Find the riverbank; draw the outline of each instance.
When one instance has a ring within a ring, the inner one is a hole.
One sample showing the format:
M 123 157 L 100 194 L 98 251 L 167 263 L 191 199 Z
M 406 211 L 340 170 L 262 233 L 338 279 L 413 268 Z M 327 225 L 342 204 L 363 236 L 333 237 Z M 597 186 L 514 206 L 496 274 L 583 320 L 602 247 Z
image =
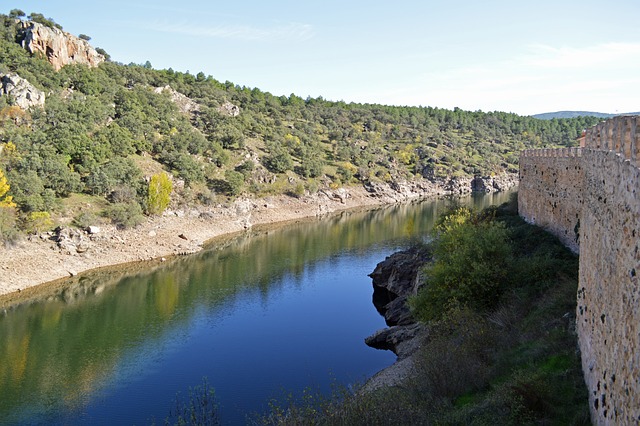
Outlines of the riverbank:
M 396 200 L 389 197 L 374 197 L 362 188 L 350 188 L 346 190 L 327 191 L 299 198 L 284 195 L 255 199 L 238 199 L 226 206 L 206 207 L 197 207 L 167 211 L 161 216 L 147 218 L 145 222 L 132 229 L 121 230 L 112 225 L 102 226 L 89 232 L 74 231 L 62 240 L 52 233 L 45 233 L 24 238 L 12 247 L 4 248 L 0 261 L 0 297 L 21 292 L 32 287 L 73 276 L 86 271 L 113 265 L 167 258 L 171 256 L 198 252 L 211 239 L 243 231 L 255 225 L 272 224 L 322 215 L 341 210 L 387 204 Z
M 168 210 L 162 216 L 150 217 L 142 224 L 132 229 L 121 230 L 112 225 L 102 225 L 89 231 L 68 230 L 61 236 L 50 232 L 24 238 L 12 247 L 2 249 L 0 260 L 0 297 L 6 305 L 8 299 L 23 299 L 21 293 L 34 287 L 71 277 L 90 270 L 122 264 L 167 258 L 173 256 L 198 252 L 209 240 L 226 235 L 244 231 L 255 225 L 267 225 L 320 216 L 343 210 L 371 207 L 424 198 L 429 198 L 453 194 L 463 195 L 475 190 L 491 192 L 509 189 L 517 183 L 517 179 L 510 174 L 494 178 L 462 178 L 452 180 L 446 184 L 415 183 L 391 184 L 381 183 L 343 188 L 321 190 L 314 194 L 297 197 L 282 195 L 254 199 L 241 197 L 228 204 L 212 207 L 200 206 Z
M 459 213 L 460 219 L 447 222 L 453 224 L 426 248 L 418 247 L 393 254 L 378 264 L 372 274 L 375 306 L 384 316 L 389 326 L 367 339 L 367 345 L 396 352 L 398 362 L 374 375 L 354 394 L 338 394 L 327 403 L 309 405 L 306 401 L 283 410 L 285 416 L 278 424 L 322 423 L 360 425 L 379 424 L 589 424 L 589 399 L 581 368 L 580 353 L 576 351 L 575 321 L 578 280 L 578 258 L 552 235 L 520 218 L 513 203 L 475 215 Z M 465 278 L 471 272 L 476 275 L 504 271 L 504 275 L 496 277 L 499 286 L 490 289 L 491 298 L 482 298 L 484 288 Z M 433 266 L 427 285 L 414 300 L 412 313 L 422 320 L 417 323 L 406 315 L 406 295 L 414 295 L 423 281 L 420 277 L 424 264 Z M 460 289 L 466 285 L 473 292 L 471 301 L 452 302 L 452 298 L 465 296 Z M 442 283 L 434 268 L 444 269 L 450 286 L 432 288 Z M 500 261 L 495 251 L 496 246 L 507 250 L 506 262 Z M 425 304 L 425 298 L 439 297 L 437 303 Z M 454 234 L 456 245 L 446 246 L 448 239 Z M 440 315 L 426 319 L 425 312 Z M 431 260 L 430 249 L 439 255 Z

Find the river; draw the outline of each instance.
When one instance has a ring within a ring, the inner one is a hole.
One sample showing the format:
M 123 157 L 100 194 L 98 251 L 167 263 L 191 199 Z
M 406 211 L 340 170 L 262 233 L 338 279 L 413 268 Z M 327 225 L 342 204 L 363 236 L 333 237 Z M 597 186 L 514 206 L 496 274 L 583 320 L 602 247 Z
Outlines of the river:
M 34 300 L 14 305 L 0 313 L 0 424 L 138 424 L 163 423 L 179 395 L 186 395 L 205 381 L 214 389 L 222 424 L 244 424 L 248 416 L 267 410 L 270 399 L 307 389 L 328 393 L 332 385 L 352 386 L 394 362 L 394 354 L 366 347 L 364 338 L 386 325 L 371 303 L 372 289 L 369 273 L 388 255 L 424 237 L 449 201 L 432 200 L 357 212 L 344 212 L 318 220 L 303 221 L 276 229 L 256 229 L 216 243 L 196 255 L 180 257 L 164 263 L 113 268 L 82 275 Z M 460 201 L 480 207 L 505 202 L 508 193 L 471 196 Z

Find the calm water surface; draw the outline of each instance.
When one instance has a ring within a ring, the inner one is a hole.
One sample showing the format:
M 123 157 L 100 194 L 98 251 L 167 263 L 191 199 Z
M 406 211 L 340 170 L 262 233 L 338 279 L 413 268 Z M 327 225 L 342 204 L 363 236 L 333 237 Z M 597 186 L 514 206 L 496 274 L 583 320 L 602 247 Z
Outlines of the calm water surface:
M 115 269 L 74 278 L 63 290 L 53 291 L 38 300 L 13 306 L 0 313 L 0 424 L 141 424 L 162 423 L 180 394 L 184 396 L 205 379 L 215 389 L 222 424 L 244 424 L 248 415 L 267 410 L 269 400 L 290 392 L 297 394 L 306 388 L 328 392 L 332 384 L 349 385 L 360 382 L 396 360 L 391 352 L 372 349 L 363 344 L 364 338 L 385 325 L 371 303 L 372 287 L 368 275 L 384 257 L 426 235 L 437 215 L 449 202 L 440 200 L 384 208 L 366 212 L 347 212 L 317 221 L 294 224 L 272 231 L 254 231 L 208 248 L 204 252 L 140 271 Z M 505 201 L 509 194 L 496 194 L 464 199 L 480 207 Z

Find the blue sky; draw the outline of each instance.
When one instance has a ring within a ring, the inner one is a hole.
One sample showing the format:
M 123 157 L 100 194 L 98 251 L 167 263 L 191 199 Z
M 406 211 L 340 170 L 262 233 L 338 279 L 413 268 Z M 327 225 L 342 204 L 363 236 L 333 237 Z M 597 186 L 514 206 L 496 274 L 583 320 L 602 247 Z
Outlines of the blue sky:
M 640 111 L 640 0 L 591 1 L 540 0 L 536 2 L 500 1 L 380 1 L 376 0 L 272 1 L 189 1 L 145 0 L 139 1 L 21 0 L 1 11 L 6 14 L 12 8 L 41 13 L 61 24 L 68 33 L 90 35 L 92 45 L 104 48 L 116 62 L 151 63 L 154 68 L 204 73 L 218 80 L 258 88 L 276 95 L 322 96 L 326 99 L 397 105 L 418 105 L 473 110 L 513 112 L 524 115 L 563 110 L 582 110 L 614 113 Z

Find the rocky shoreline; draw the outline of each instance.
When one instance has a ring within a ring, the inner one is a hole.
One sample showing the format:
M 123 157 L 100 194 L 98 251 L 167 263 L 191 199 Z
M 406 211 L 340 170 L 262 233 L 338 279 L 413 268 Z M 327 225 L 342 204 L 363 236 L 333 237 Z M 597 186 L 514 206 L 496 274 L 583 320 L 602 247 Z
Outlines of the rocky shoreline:
M 407 301 L 409 297 L 416 294 L 421 283 L 421 268 L 432 259 L 428 246 L 415 246 L 406 250 L 394 253 L 378 264 L 371 274 L 374 292 L 372 297 L 374 306 L 384 318 L 388 327 L 377 331 L 365 339 L 365 343 L 373 348 L 393 351 L 397 357 L 396 362 L 376 374 L 366 382 L 361 391 L 365 393 L 383 387 L 400 385 L 403 380 L 410 377 L 418 350 L 429 336 L 429 331 L 426 325 L 416 321 L 411 314 Z
M 517 177 L 508 174 L 498 178 L 469 178 L 453 179 L 446 182 L 434 182 L 425 180 L 410 182 L 374 183 L 363 186 L 322 190 L 317 193 L 304 195 L 298 198 L 284 195 L 256 199 L 241 197 L 226 205 L 187 207 L 179 207 L 166 211 L 162 216 L 149 218 L 142 224 L 133 229 L 121 230 L 112 225 L 107 225 L 79 230 L 64 226 L 57 231 L 28 236 L 11 247 L 3 248 L 0 258 L 0 303 L 6 304 L 26 297 L 25 293 L 45 284 L 53 284 L 86 271 L 121 264 L 162 260 L 169 257 L 197 252 L 212 239 L 244 231 L 255 225 L 273 224 L 316 217 L 338 211 L 357 208 L 366 208 L 423 198 L 469 193 L 483 182 L 484 191 L 491 192 L 508 189 L 517 183 Z

